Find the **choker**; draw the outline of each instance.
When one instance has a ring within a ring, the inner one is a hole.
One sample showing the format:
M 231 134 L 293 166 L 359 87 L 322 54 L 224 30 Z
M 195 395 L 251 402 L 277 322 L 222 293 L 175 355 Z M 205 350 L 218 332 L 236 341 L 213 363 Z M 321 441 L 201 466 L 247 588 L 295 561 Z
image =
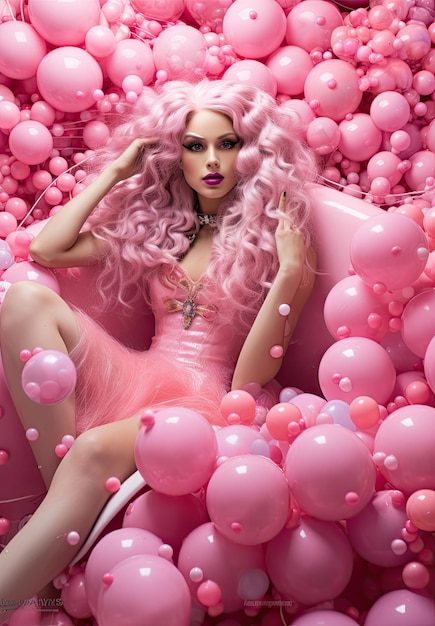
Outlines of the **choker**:
M 207 225 L 211 227 L 212 228 L 216 228 L 218 225 L 219 219 L 217 215 L 215 214 L 204 214 L 196 212 L 197 216 L 199 222 L 200 228 L 205 225 Z

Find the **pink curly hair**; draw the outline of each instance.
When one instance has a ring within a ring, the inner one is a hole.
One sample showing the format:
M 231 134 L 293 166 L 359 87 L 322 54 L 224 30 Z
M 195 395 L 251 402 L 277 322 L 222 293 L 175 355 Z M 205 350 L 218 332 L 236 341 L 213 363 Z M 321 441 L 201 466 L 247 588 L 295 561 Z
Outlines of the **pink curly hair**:
M 134 285 L 141 294 L 145 293 L 146 278 L 166 264 L 173 265 L 190 247 L 185 232 L 198 229 L 194 193 L 185 181 L 180 166 L 183 135 L 190 116 L 196 111 L 205 109 L 226 114 L 232 121 L 235 132 L 242 142 L 236 165 L 237 184 L 227 201 L 220 206 L 221 224 L 214 241 L 212 260 L 207 273 L 221 287 L 222 299 L 230 298 L 238 308 L 239 321 L 249 324 L 278 268 L 274 234 L 279 216 L 278 205 L 281 193 L 286 190 L 287 216 L 305 233 L 308 246 L 310 209 L 305 185 L 316 177 L 317 169 L 315 159 L 301 139 L 300 119 L 261 90 L 251 86 L 220 80 L 205 80 L 195 84 L 172 81 L 160 87 L 147 90 L 128 119 L 115 129 L 109 146 L 99 155 L 102 167 L 120 153 L 135 137 L 160 137 L 158 144 L 146 148 L 141 173 L 117 185 L 100 204 L 88 222 L 94 233 L 108 242 L 109 251 L 101 273 L 100 284 L 105 293 L 114 293 L 120 302 L 128 302 L 127 295 Z

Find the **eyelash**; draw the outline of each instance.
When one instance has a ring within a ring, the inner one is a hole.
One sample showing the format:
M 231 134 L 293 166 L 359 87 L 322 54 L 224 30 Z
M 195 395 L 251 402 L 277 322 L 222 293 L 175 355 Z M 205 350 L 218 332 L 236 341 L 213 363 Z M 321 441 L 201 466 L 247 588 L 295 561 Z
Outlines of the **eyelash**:
M 230 150 L 234 148 L 239 143 L 239 139 L 235 140 L 226 140 L 224 141 L 220 144 L 220 148 L 224 150 Z M 189 144 L 183 144 L 184 148 L 193 152 L 200 152 L 204 145 L 198 142 L 193 142 Z M 222 147 L 226 144 L 230 144 L 228 148 Z M 200 149 L 195 149 L 198 145 Z

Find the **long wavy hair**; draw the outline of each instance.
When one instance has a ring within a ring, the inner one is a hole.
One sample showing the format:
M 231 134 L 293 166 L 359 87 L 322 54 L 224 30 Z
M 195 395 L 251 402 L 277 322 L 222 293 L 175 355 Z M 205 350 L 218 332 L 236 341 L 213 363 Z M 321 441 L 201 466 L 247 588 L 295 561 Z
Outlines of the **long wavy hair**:
M 185 181 L 180 165 L 183 138 L 188 121 L 194 112 L 205 109 L 224 114 L 232 120 L 234 131 L 242 142 L 236 163 L 236 185 L 219 209 L 220 227 L 215 237 L 212 258 L 207 274 L 220 289 L 223 301 L 230 297 L 241 324 L 250 324 L 278 268 L 274 235 L 279 217 L 278 203 L 282 192 L 286 191 L 286 215 L 305 233 L 307 246 L 310 240 L 310 208 L 305 184 L 315 178 L 317 170 L 315 158 L 303 142 L 297 115 L 280 106 L 275 99 L 256 87 L 219 80 L 205 80 L 196 84 L 174 81 L 146 91 L 127 119 L 114 129 L 110 143 L 99 155 L 99 168 L 107 165 L 136 137 L 159 137 L 158 144 L 147 147 L 140 173 L 116 185 L 95 210 L 89 221 L 93 233 L 107 242 L 108 250 L 100 276 L 100 286 L 106 295 L 111 293 L 120 301 L 128 304 L 132 286 L 143 296 L 147 279 L 165 265 L 173 265 L 190 248 L 186 232 L 199 229 L 195 210 L 195 194 Z

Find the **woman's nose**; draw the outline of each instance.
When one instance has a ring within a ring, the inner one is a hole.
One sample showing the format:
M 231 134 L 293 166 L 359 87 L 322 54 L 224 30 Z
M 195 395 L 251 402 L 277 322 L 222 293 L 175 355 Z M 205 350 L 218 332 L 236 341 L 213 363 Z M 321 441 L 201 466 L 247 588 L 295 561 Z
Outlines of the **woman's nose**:
M 218 167 L 219 165 L 219 160 L 216 155 L 214 151 L 215 150 L 210 150 L 207 156 L 207 167 Z

